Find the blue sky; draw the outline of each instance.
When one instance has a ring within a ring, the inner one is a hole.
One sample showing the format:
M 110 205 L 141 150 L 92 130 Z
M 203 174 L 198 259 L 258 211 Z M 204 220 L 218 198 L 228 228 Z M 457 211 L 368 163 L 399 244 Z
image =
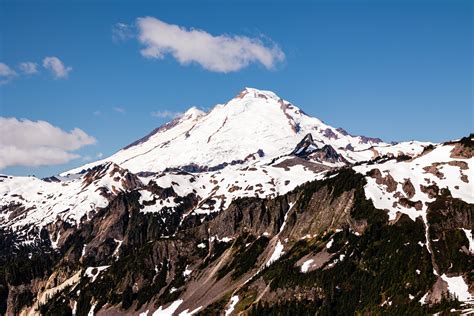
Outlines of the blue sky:
M 0 86 L 0 117 L 45 121 L 67 132 L 77 127 L 96 139 L 96 143 L 71 151 L 82 157 L 58 165 L 37 167 L 25 166 L 10 166 L 0 171 L 9 174 L 46 176 L 83 164 L 84 160 L 109 155 L 170 119 L 150 115 L 158 111 L 181 112 L 192 106 L 206 108 L 225 102 L 247 86 L 272 91 L 334 127 L 343 127 L 351 133 L 379 137 L 387 141 L 411 140 L 442 141 L 461 137 L 473 131 L 473 5 L 471 1 L 191 1 L 5 1 L 0 1 L 0 61 L 18 74 Z M 144 46 L 135 38 L 113 40 L 113 28 L 118 22 L 133 27 L 138 18 L 147 16 L 186 28 L 200 29 L 212 35 L 242 36 L 259 39 L 266 48 L 279 48 L 286 57 L 268 68 L 258 62 L 228 73 L 210 70 L 198 63 L 183 65 L 169 54 L 162 59 L 145 58 L 140 51 Z M 64 78 L 55 78 L 51 68 L 43 67 L 44 57 L 55 56 L 66 66 L 72 68 Z M 18 68 L 21 62 L 38 63 L 36 74 L 25 74 Z

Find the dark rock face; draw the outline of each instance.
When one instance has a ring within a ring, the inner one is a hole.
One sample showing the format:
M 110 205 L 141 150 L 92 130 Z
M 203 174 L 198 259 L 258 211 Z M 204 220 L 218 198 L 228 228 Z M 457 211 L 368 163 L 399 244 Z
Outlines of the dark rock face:
M 307 134 L 297 145 L 291 154 L 298 157 L 311 161 L 321 163 L 339 163 L 348 164 L 348 161 L 341 155 L 330 145 L 324 145 L 323 147 L 319 148 L 317 144 L 315 143 L 311 134 Z
M 60 182 L 60 181 L 57 177 L 53 176 L 49 177 L 47 177 L 42 179 L 43 181 L 50 182 Z
M 320 149 L 316 150 L 310 154 L 308 158 L 313 161 L 321 162 L 322 163 L 326 162 L 327 163 L 339 163 L 348 164 L 350 163 L 331 146 L 329 145 L 325 145 Z
M 469 242 L 462 228 L 472 230 L 474 226 L 474 205 L 466 203 L 461 200 L 453 198 L 448 189 L 443 189 L 434 202 L 429 204 L 427 216 L 429 224 L 429 236 L 432 241 L 431 245 L 432 249 L 433 262 L 441 273 L 445 273 L 448 275 L 457 274 L 467 271 L 474 271 L 474 259 L 472 255 L 469 251 Z M 467 284 L 474 284 L 474 275 L 468 275 L 469 281 Z
M 327 128 L 326 130 L 325 128 L 323 135 L 328 138 L 331 139 L 338 139 L 337 133 L 336 135 L 333 130 L 329 128 Z
M 345 136 L 350 135 L 345 129 L 341 128 L 336 128 L 336 130 L 340 133 Z
M 307 134 L 297 145 L 293 151 L 292 154 L 297 156 L 300 157 L 306 157 L 312 152 L 318 148 L 318 147 L 314 142 L 313 138 L 311 134 Z
M 376 144 L 381 143 L 384 141 L 379 138 L 375 138 L 363 136 L 360 136 L 361 140 L 361 143 L 365 144 L 370 143 L 374 143 Z

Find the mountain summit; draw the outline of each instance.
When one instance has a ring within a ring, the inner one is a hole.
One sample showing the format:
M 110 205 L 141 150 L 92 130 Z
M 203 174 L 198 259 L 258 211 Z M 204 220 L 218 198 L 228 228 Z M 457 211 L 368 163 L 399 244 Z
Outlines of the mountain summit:
M 311 134 L 318 146 L 330 145 L 346 159 L 352 162 L 367 160 L 373 157 L 378 148 L 384 153 L 388 151 L 397 154 L 401 152 L 413 154 L 420 151 L 423 147 L 421 143 L 391 147 L 378 139 L 361 136 L 352 136 L 343 130 L 334 128 L 325 124 L 319 119 L 311 117 L 294 105 L 271 92 L 252 88 L 245 88 L 235 97 L 226 103 L 217 105 L 207 113 L 193 107 L 174 120 L 156 129 L 145 137 L 127 146 L 108 158 L 74 169 L 63 174 L 77 173 L 107 161 L 111 161 L 133 172 L 159 172 L 169 168 L 178 168 L 193 165 L 205 170 L 221 165 L 244 160 L 249 156 L 261 152 L 260 158 L 272 157 L 291 152 L 306 134 Z

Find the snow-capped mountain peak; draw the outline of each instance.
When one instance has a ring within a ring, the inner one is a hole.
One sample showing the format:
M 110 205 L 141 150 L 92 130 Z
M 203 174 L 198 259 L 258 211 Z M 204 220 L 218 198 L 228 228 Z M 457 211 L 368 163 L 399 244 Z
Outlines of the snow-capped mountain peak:
M 182 116 L 180 116 L 181 119 L 185 119 L 196 120 L 207 114 L 207 113 L 195 106 L 194 106 L 190 108 L 185 112 L 184 112 Z
M 133 172 L 159 172 L 169 168 L 180 168 L 189 169 L 188 166 L 193 166 L 192 170 L 207 170 L 240 162 L 245 162 L 247 157 L 258 152 L 258 159 L 267 159 L 291 153 L 298 143 L 308 134 L 312 135 L 315 145 L 319 148 L 329 145 L 347 161 L 352 162 L 371 159 L 374 155 L 390 153 L 397 155 L 401 152 L 407 154 L 405 146 L 400 143 L 396 149 L 378 139 L 361 136 L 352 136 L 343 130 L 334 128 L 305 113 L 296 106 L 272 92 L 253 88 L 245 88 L 235 97 L 223 104 L 219 104 L 206 113 L 194 106 L 174 120 L 159 127 L 143 138 L 129 145 L 106 159 L 83 166 L 63 174 L 79 173 L 106 161 L 111 161 Z M 413 154 L 419 153 L 423 148 L 422 144 L 411 145 L 408 153 Z
M 260 90 L 255 88 L 245 87 L 235 98 L 244 99 L 259 98 L 276 100 L 277 101 L 282 99 L 272 91 L 264 90 Z

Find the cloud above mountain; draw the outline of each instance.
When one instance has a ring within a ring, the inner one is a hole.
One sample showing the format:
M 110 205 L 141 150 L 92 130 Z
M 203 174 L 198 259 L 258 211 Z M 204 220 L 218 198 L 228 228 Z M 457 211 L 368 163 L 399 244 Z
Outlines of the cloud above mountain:
M 72 71 L 72 67 L 66 66 L 64 64 L 58 57 L 52 56 L 50 57 L 45 57 L 43 60 L 43 67 L 51 71 L 54 76 L 56 79 L 60 79 L 67 78 L 70 71 Z
M 25 74 L 30 75 L 38 73 L 38 71 L 37 67 L 38 67 L 37 63 L 33 62 L 22 62 L 21 64 L 20 62 L 19 69 Z
M 213 35 L 203 30 L 192 28 L 188 29 L 178 25 L 170 24 L 153 17 L 142 17 L 137 19 L 135 33 L 132 32 L 130 27 L 123 23 L 116 24 L 113 29 L 113 39 L 124 40 L 135 36 L 143 47 L 140 52 L 144 57 L 154 59 L 163 59 L 169 54 L 183 65 L 197 63 L 205 69 L 214 72 L 228 73 L 238 71 L 254 63 L 261 64 L 267 69 L 274 69 L 277 64 L 285 59 L 285 55 L 278 45 L 263 36 L 255 38 L 239 35 Z
M 151 116 L 159 118 L 175 118 L 182 115 L 184 113 L 180 112 L 173 111 L 167 110 L 158 110 L 160 111 L 155 111 L 151 112 Z
M 14 78 L 28 77 L 40 73 L 40 67 L 37 62 L 29 61 L 24 62 L 20 62 L 16 68 L 17 72 L 16 70 L 5 63 L 0 62 L 0 86 L 11 82 Z M 42 61 L 42 66 L 52 74 L 55 79 L 66 79 L 71 71 L 72 71 L 72 67 L 65 65 L 62 60 L 55 56 L 50 56 L 48 57 L 44 57 Z
M 0 85 L 6 84 L 7 83 L 13 78 L 18 75 L 17 74 L 12 68 L 11 68 L 6 64 L 0 62 Z
M 72 151 L 80 149 L 84 146 L 96 143 L 96 139 L 78 128 L 75 128 L 68 132 L 61 129 L 45 121 L 33 121 L 22 119 L 0 117 L 0 146 L 2 149 L 0 152 L 0 169 L 12 166 L 36 166 L 53 165 L 65 163 L 80 156 Z

